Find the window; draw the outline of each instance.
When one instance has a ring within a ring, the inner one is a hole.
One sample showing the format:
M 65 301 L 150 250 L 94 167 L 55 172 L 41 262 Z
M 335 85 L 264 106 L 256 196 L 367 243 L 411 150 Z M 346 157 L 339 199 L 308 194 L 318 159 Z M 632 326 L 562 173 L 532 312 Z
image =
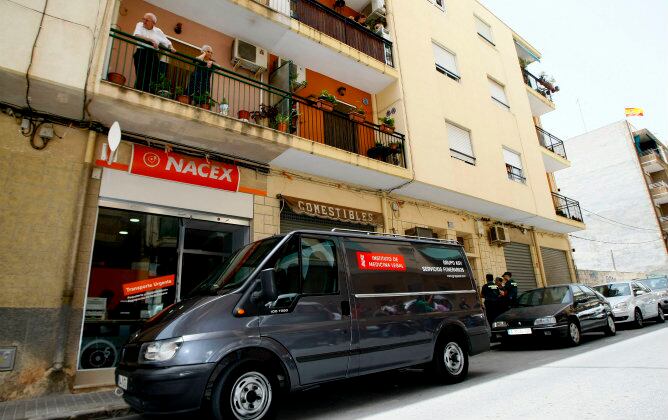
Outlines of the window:
M 584 292 L 581 288 L 576 285 L 571 287 L 573 287 L 574 302 L 579 303 L 587 300 L 587 298 Z
M 475 15 L 476 27 L 477 31 L 480 36 L 491 44 L 494 45 L 492 33 L 491 26 Z
M 447 134 L 451 155 L 451 157 L 461 160 L 472 165 L 475 165 L 476 158 L 474 156 L 470 135 L 470 132 L 449 123 L 446 123 L 447 129 Z
M 507 174 L 509 179 L 518 182 L 525 183 L 526 179 L 523 174 L 521 159 L 520 155 L 514 152 L 504 148 L 503 150 L 504 158 L 506 166 Z
M 432 44 L 435 61 L 437 71 L 438 71 L 457 81 L 460 79 L 457 68 L 456 58 L 454 54 L 442 47 L 433 42 Z
M 504 86 L 497 82 L 489 78 L 488 79 L 490 87 L 490 91 L 492 99 L 497 103 L 509 109 L 508 100 L 506 96 Z
M 580 286 L 580 287 L 591 301 L 591 299 L 596 299 L 596 295 L 595 292 L 586 286 Z
M 428 0 L 429 2 L 433 4 L 437 7 L 443 11 L 445 11 L 445 0 Z

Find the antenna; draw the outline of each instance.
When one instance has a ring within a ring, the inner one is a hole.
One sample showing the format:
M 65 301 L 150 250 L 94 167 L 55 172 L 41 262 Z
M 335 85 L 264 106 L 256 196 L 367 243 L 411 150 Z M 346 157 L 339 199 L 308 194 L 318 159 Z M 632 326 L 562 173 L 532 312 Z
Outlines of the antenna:
M 110 150 L 110 154 L 106 163 L 110 165 L 115 158 L 116 153 L 121 141 L 121 130 L 118 121 L 115 121 L 111 126 L 108 133 L 108 146 Z

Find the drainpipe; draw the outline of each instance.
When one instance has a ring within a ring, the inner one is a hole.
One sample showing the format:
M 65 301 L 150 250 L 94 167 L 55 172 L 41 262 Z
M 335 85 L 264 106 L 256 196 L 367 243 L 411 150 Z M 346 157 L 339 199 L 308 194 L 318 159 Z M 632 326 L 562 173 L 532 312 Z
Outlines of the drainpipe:
M 547 287 L 547 281 L 541 252 L 536 231 L 532 228 L 530 230 L 531 234 L 531 238 L 532 244 L 536 252 L 536 257 L 541 278 L 542 287 Z
M 383 218 L 384 229 L 384 233 L 390 233 L 392 227 L 390 226 L 390 222 L 388 212 L 388 196 L 387 192 L 382 192 L 380 199 L 381 203 L 381 210 Z
M 78 194 L 76 208 L 73 240 L 71 246 L 70 258 L 68 263 L 62 296 L 61 307 L 59 313 L 56 341 L 58 344 L 53 359 L 53 369 L 57 371 L 62 370 L 64 366 L 65 352 L 69 335 L 72 303 L 74 292 L 74 279 L 76 268 L 83 220 L 84 208 L 93 163 L 97 133 L 93 131 L 89 131 L 83 165 L 82 176 L 83 176 Z

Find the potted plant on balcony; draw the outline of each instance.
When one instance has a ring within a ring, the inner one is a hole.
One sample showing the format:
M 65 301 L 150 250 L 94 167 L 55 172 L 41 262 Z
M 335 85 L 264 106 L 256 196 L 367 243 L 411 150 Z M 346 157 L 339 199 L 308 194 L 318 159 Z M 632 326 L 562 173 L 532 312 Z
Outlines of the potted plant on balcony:
M 380 142 L 376 142 L 374 146 L 367 151 L 367 155 L 371 158 L 379 160 L 385 160 L 388 156 L 392 154 L 392 149 L 389 147 L 384 145 Z
M 331 94 L 326 90 L 322 90 L 322 91 L 318 98 L 317 107 L 325 111 L 329 112 L 333 111 L 335 105 L 337 101 L 335 96 Z
M 260 104 L 259 110 L 250 112 L 250 116 L 256 123 L 261 125 L 268 126 L 276 121 L 276 117 L 278 114 L 278 108 L 270 105 Z
M 389 116 L 386 116 L 379 119 L 381 123 L 380 130 L 382 132 L 389 134 L 393 134 L 395 130 L 395 121 L 393 117 Z
M 559 87 L 555 85 L 556 83 L 555 79 L 544 72 L 542 72 L 538 80 L 540 83 L 542 85 L 552 93 L 555 93 L 559 91 Z
M 358 123 L 362 123 L 365 122 L 365 110 L 361 107 L 357 107 L 350 111 L 348 115 L 351 120 Z
M 212 99 L 209 92 L 202 92 L 198 94 L 193 95 L 193 100 L 194 104 L 206 110 L 211 110 L 212 107 L 215 107 L 216 101 Z
M 170 99 L 172 98 L 172 94 L 170 90 L 171 88 L 171 83 L 169 79 L 163 74 L 161 74 L 158 79 L 150 84 L 150 90 L 154 93 L 162 97 Z
M 224 116 L 228 116 L 229 110 L 229 105 L 227 100 L 224 96 L 220 101 L 219 106 L 220 114 Z
M 119 73 L 113 72 L 109 72 L 107 75 L 107 80 L 112 83 L 120 85 L 125 85 L 126 80 L 125 76 Z
M 275 116 L 276 127 L 278 131 L 287 132 L 288 127 L 299 115 L 296 110 L 292 109 L 289 114 L 284 114 L 280 113 Z
M 189 104 L 190 102 L 190 98 L 188 95 L 184 94 L 184 90 L 181 86 L 177 86 L 175 89 L 175 96 L 177 101 L 185 104 Z
M 240 110 L 239 110 L 237 114 L 239 119 L 245 122 L 249 122 L 249 121 L 251 117 L 251 112 L 247 110 L 242 109 Z

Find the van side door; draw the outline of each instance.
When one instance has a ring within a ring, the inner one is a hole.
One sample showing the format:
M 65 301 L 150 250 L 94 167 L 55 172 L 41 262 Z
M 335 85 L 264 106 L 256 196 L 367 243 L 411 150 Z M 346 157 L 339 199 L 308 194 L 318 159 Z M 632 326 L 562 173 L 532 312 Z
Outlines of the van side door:
M 351 346 L 351 322 L 348 290 L 342 258 L 337 246 L 338 239 L 324 235 L 295 235 L 286 244 L 273 263 L 274 275 L 279 297 L 273 302 L 268 303 L 260 322 L 260 334 L 263 339 L 272 339 L 278 342 L 288 350 L 296 362 L 299 373 L 301 385 L 347 377 Z

